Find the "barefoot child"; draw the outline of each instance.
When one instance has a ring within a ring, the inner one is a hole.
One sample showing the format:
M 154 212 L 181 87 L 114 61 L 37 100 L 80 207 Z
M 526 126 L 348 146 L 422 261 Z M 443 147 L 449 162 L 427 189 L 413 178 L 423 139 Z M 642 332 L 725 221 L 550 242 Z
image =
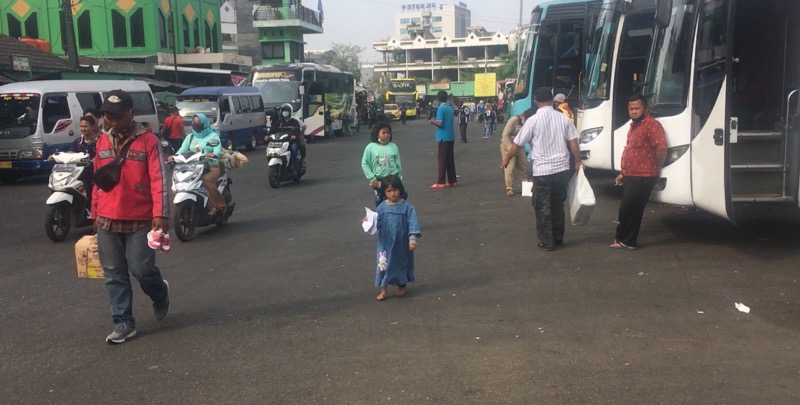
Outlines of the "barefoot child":
M 385 190 L 386 184 L 384 180 L 385 176 L 394 175 L 402 180 L 402 169 L 398 147 L 392 142 L 391 127 L 386 122 L 380 122 L 373 128 L 371 143 L 367 145 L 363 153 L 361 165 L 365 176 L 369 182 L 370 186 L 375 190 L 375 203 L 376 207 L 385 200 Z M 407 199 L 407 195 L 404 193 L 401 198 Z
M 388 285 L 398 285 L 398 290 L 395 296 L 404 296 L 407 283 L 414 281 L 414 266 L 413 253 L 416 248 L 417 240 L 421 235 L 415 208 L 400 196 L 406 193 L 402 182 L 398 176 L 391 175 L 382 179 L 386 186 L 385 196 L 386 200 L 377 207 L 377 222 L 378 234 L 377 253 L 376 286 L 380 288 L 380 294 L 376 297 L 380 302 L 388 297 Z

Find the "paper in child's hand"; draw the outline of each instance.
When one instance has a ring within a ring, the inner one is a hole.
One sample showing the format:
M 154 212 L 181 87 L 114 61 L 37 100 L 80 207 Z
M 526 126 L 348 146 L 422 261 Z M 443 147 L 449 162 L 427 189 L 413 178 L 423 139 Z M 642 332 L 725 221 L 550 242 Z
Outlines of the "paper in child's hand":
M 365 232 L 371 234 L 369 235 L 374 235 L 377 231 L 377 213 L 369 208 L 365 207 L 366 216 L 362 222 L 362 227 Z

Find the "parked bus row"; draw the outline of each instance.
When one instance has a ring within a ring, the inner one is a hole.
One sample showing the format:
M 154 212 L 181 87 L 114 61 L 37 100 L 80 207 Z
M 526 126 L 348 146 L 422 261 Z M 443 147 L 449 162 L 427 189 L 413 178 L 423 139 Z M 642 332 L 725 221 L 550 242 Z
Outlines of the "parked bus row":
M 800 26 L 800 3 L 790 0 L 764 0 L 759 2 L 736 0 L 562 0 L 542 3 L 533 10 L 524 45 L 517 51 L 522 55 L 512 111 L 515 115 L 530 107 L 533 89 L 552 86 L 554 92 L 567 93 L 570 104 L 577 108 L 582 160 L 586 167 L 618 171 L 630 124 L 627 114 L 627 99 L 638 92 L 649 98 L 650 112 L 665 128 L 669 149 L 660 180 L 650 198 L 663 203 L 692 206 L 733 221 L 758 212 L 800 213 L 800 135 L 796 122 L 800 109 Z

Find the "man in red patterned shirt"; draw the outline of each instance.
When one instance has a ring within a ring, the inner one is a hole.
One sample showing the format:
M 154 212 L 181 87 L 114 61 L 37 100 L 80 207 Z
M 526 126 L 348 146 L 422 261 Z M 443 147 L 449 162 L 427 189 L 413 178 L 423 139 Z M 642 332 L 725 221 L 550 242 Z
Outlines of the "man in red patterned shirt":
M 627 139 L 627 144 L 622 154 L 621 165 L 622 170 L 615 180 L 615 184 L 623 187 L 623 196 L 619 209 L 618 224 L 614 241 L 609 247 L 619 249 L 637 249 L 638 245 L 637 241 L 643 215 L 646 206 L 653 188 L 660 177 L 661 168 L 665 160 L 667 147 L 664 129 L 661 124 L 649 115 L 647 99 L 643 95 L 637 94 L 629 98 L 628 110 L 632 122 Z

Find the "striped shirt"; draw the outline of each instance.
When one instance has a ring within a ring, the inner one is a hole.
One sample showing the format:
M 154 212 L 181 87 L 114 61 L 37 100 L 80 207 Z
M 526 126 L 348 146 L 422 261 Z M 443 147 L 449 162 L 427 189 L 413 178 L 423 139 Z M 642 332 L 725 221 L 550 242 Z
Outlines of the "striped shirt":
M 570 169 L 570 154 L 567 142 L 577 138 L 577 132 L 575 127 L 565 115 L 551 107 L 547 106 L 537 110 L 535 114 L 526 120 L 513 142 L 521 147 L 529 143 L 531 147 L 532 171 L 532 176 L 544 176 L 562 172 Z

